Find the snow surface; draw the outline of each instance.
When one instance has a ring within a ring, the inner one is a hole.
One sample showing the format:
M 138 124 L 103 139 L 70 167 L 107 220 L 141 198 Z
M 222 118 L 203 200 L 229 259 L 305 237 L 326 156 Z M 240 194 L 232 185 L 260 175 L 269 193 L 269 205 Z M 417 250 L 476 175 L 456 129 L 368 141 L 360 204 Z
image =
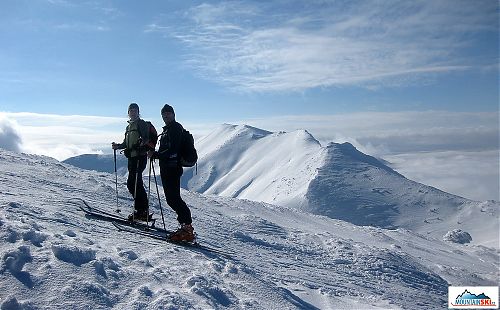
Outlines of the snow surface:
M 498 285 L 498 249 L 476 244 L 474 235 L 472 244 L 458 244 L 403 228 L 392 229 L 363 226 L 289 207 L 241 199 L 182 191 L 183 196 L 192 209 L 195 229 L 201 242 L 231 252 L 232 258 L 176 246 L 116 230 L 109 222 L 87 217 L 78 209 L 79 198 L 112 211 L 116 208 L 114 174 L 83 170 L 47 157 L 0 151 L 0 309 L 328 309 L 430 309 L 447 308 L 447 286 Z M 287 143 L 316 144 L 305 132 L 286 134 L 272 134 L 261 132 L 260 136 L 245 136 L 250 141 L 265 141 L 279 135 L 291 137 Z M 124 177 L 120 177 L 120 203 L 124 212 L 132 203 L 126 190 Z M 174 214 L 167 208 L 163 208 L 168 228 L 175 228 Z M 236 151 L 226 157 L 235 164 L 243 156 Z M 221 138 L 221 148 L 232 141 Z M 469 208 L 470 220 L 474 221 L 475 211 Z M 489 205 L 482 205 L 486 213 L 491 212 Z M 158 216 L 158 201 L 152 206 Z M 290 167 L 298 167 L 291 157 Z M 290 190 L 298 187 L 290 181 Z M 487 225 L 479 228 L 486 231 L 491 228 Z M 237 196 L 250 194 L 242 190 Z M 391 223 L 399 224 L 397 216 Z M 396 173 L 383 168 L 390 175 Z M 293 135 L 302 139 L 295 142 Z
M 211 133 L 195 144 L 199 151 L 198 174 L 193 175 L 192 170 L 186 172 L 185 180 L 189 178 L 185 187 L 189 190 L 207 194 L 214 194 L 229 197 L 256 200 L 291 207 L 304 208 L 307 204 L 306 195 L 308 182 L 317 174 L 316 170 L 321 163 L 322 152 L 320 143 L 305 130 L 301 130 L 289 133 L 282 132 L 273 133 L 245 125 L 233 125 L 225 124 L 216 129 Z
M 195 143 L 200 152 L 197 174 L 191 169 L 186 171 L 184 178 L 184 188 L 201 193 L 254 200 L 298 209 L 361 225 L 367 225 L 385 228 L 404 228 L 441 239 L 450 230 L 461 229 L 471 234 L 474 243 L 499 248 L 499 232 L 498 212 L 500 204 L 493 201 L 479 202 L 470 200 L 409 180 L 389 167 L 383 162 L 359 151 L 349 143 L 331 143 L 324 147 L 305 130 L 273 133 L 249 126 L 224 124 L 205 137 Z

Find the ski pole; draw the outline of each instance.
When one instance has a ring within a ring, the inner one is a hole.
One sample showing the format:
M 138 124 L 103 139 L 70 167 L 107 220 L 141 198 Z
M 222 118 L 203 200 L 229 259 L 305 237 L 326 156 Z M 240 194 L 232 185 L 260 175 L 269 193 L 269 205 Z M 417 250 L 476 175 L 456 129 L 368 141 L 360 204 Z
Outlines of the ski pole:
M 163 211 L 161 205 L 161 201 L 159 192 L 158 187 L 155 171 L 154 165 L 152 165 L 153 174 L 155 182 L 157 193 L 159 205 L 161 213 L 162 220 L 164 228 L 166 231 L 166 227 L 164 217 Z
M 137 204 L 137 197 L 136 199 L 137 193 L 138 175 L 139 165 L 140 161 L 138 157 L 137 159 L 136 157 L 137 161 L 135 176 L 135 180 L 134 197 L 134 210 L 132 214 L 133 221 L 135 221 L 135 212 Z
M 149 165 L 148 182 L 148 191 L 147 202 L 148 200 L 147 209 L 147 220 L 146 222 L 149 227 L 149 207 L 150 195 L 151 177 L 151 167 L 153 163 L 153 162 L 150 158 L 149 160 Z M 154 221 L 153 222 L 154 224 Z
M 117 162 L 116 153 L 116 149 L 114 149 L 114 166 L 115 178 L 115 182 L 116 200 L 116 212 L 119 213 L 121 212 L 120 207 L 119 209 L 118 196 L 117 179 Z

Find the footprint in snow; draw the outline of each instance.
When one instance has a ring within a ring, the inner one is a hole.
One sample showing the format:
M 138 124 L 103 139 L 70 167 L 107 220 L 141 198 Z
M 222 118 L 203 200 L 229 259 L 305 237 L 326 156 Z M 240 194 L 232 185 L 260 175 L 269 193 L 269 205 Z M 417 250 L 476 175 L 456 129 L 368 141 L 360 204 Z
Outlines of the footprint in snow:
M 17 250 L 9 251 L 3 256 L 3 260 L 2 265 L 0 269 L 0 273 L 4 273 L 5 271 L 9 271 L 12 275 L 26 286 L 30 288 L 34 286 L 33 282 L 29 273 L 22 270 L 25 264 L 32 261 L 32 257 L 28 246 L 20 246 Z
M 16 297 L 12 296 L 8 296 L 0 305 L 0 309 L 35 309 L 35 307 L 28 302 L 19 302 Z
M 219 305 L 226 307 L 231 306 L 232 302 L 230 297 L 234 297 L 230 293 L 225 291 L 217 286 L 214 285 L 213 281 L 209 281 L 209 280 L 202 276 L 193 276 L 188 279 L 186 283 L 190 288 L 192 292 L 200 296 L 204 297 L 214 305 L 214 306 Z M 230 296 L 227 295 L 230 294 Z
M 147 297 L 152 297 L 153 295 L 153 293 L 149 287 L 145 286 L 143 286 L 139 288 L 138 291 L 141 295 L 143 295 Z
M 70 237 L 76 237 L 76 233 L 74 231 L 70 230 L 67 230 L 63 233 L 66 235 Z
M 48 235 L 44 233 L 37 231 L 33 229 L 30 229 L 30 230 L 23 233 L 23 240 L 25 241 L 29 241 L 34 245 L 38 247 L 42 247 L 42 243 L 48 238 Z
M 96 259 L 94 262 L 95 273 L 107 279 L 110 276 L 114 278 L 119 278 L 120 274 L 121 266 L 115 262 L 112 258 L 107 257 L 103 257 Z

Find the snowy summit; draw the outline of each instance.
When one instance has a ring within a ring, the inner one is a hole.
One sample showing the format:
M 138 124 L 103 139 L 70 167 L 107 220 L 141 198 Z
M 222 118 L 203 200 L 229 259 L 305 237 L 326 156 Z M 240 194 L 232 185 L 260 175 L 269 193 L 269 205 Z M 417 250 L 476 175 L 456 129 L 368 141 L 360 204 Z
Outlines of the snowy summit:
M 475 243 L 498 248 L 498 203 L 472 201 L 405 178 L 381 161 L 359 151 L 349 143 L 333 143 L 323 146 L 306 130 L 274 133 L 244 125 L 234 125 L 224 124 L 196 143 L 201 152 L 197 173 L 186 171 L 184 178 L 184 188 L 201 193 L 258 201 L 293 208 L 350 222 L 357 225 L 366 225 L 384 228 L 403 228 L 440 238 L 453 229 L 462 229 L 472 234 Z
M 498 206 L 496 202 L 473 202 L 406 179 L 374 158 L 361 153 L 348 144 L 333 144 L 323 147 L 307 132 L 273 133 L 245 126 L 226 125 L 197 143 L 201 158 L 197 174 L 186 179 L 187 186 L 199 192 L 183 190 L 182 194 L 192 210 L 199 242 L 222 253 L 175 245 L 117 229 L 109 221 L 86 215 L 78 208 L 85 203 L 114 212 L 116 205 L 114 174 L 83 170 L 47 157 L 21 154 L 0 150 L 0 243 L 0 309 L 349 309 L 434 309 L 446 307 L 448 285 L 498 285 L 498 239 L 494 240 Z M 125 212 L 131 210 L 132 203 L 121 175 L 119 181 L 119 207 Z M 175 228 L 175 217 L 160 191 L 167 229 Z M 161 211 L 157 199 L 151 198 L 152 209 L 159 218 Z M 468 243 L 456 242 L 454 236 L 463 236 L 472 236 Z M 157 195 L 153 185 L 152 198 Z

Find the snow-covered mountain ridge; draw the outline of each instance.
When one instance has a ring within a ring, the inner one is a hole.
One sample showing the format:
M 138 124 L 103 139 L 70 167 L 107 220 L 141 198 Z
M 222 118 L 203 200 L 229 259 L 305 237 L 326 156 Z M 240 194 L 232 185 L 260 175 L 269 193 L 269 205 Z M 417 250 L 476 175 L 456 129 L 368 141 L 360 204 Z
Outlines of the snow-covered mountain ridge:
M 368 225 L 386 228 L 403 228 L 438 238 L 442 237 L 448 230 L 459 229 L 469 232 L 473 237 L 473 243 L 499 248 L 499 223 L 498 219 L 500 203 L 494 201 L 478 202 L 466 199 L 408 179 L 396 172 L 379 161 L 356 150 L 351 144 L 328 144 L 325 160 L 316 177 L 310 182 L 307 194 L 309 211 L 350 222 L 359 225 Z
M 186 171 L 184 182 L 186 188 L 198 192 L 259 201 L 296 208 L 316 214 L 344 220 L 359 225 L 368 225 L 386 228 L 403 228 L 440 238 L 451 229 L 462 229 L 472 234 L 474 242 L 498 248 L 498 212 L 500 202 L 476 202 L 409 180 L 374 157 L 364 154 L 348 143 L 331 143 L 324 147 L 305 130 L 274 133 L 244 125 L 231 125 L 225 124 L 197 142 L 200 153 L 198 172 Z
M 219 247 L 232 253 L 231 259 L 207 253 L 199 252 L 116 231 L 110 223 L 86 217 L 76 207 L 77 197 L 112 211 L 116 206 L 113 175 L 75 168 L 46 157 L 18 154 L 0 150 L 0 302 L 1 309 L 105 309 L 109 308 L 176 309 L 335 309 L 433 309 L 446 307 L 448 285 L 498 285 L 498 251 L 481 246 L 454 244 L 402 229 L 391 230 L 360 226 L 290 208 L 218 196 L 206 196 L 193 192 L 181 191 L 193 211 L 195 228 L 202 242 Z M 125 211 L 131 203 L 124 185 L 125 180 L 120 176 L 120 204 Z M 174 215 L 165 207 L 167 227 L 175 227 Z M 153 209 L 160 214 L 156 202 Z
M 303 130 L 287 133 L 283 132 L 273 133 L 245 125 L 232 125 L 224 124 L 210 134 L 196 142 L 196 146 L 200 151 L 197 175 L 187 170 L 184 179 L 184 184 L 187 189 L 201 193 L 210 194 L 261 201 L 279 205 L 299 208 L 305 208 L 307 204 L 306 196 L 308 183 L 315 177 L 317 168 L 321 165 L 323 155 L 321 145 L 307 131 Z
M 223 124 L 208 135 L 196 141 L 199 157 L 197 172 L 193 169 L 186 169 L 182 182 L 183 188 L 205 194 L 252 200 L 290 207 L 351 222 L 357 225 L 367 225 L 385 228 L 404 228 L 440 239 L 451 229 L 462 229 L 472 235 L 472 242 L 498 248 L 499 231 L 498 213 L 500 202 L 476 202 L 409 180 L 389 167 L 383 162 L 359 151 L 349 143 L 333 143 L 323 146 L 306 130 L 274 133 L 249 126 Z

